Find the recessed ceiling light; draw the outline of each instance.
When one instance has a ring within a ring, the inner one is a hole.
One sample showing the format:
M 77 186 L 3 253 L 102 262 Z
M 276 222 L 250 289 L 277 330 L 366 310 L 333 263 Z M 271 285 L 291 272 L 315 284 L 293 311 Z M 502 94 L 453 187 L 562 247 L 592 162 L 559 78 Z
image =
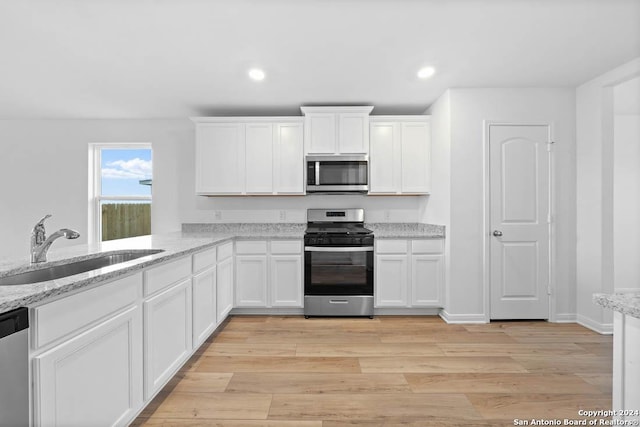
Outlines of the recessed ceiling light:
M 435 71 L 435 67 L 424 67 L 418 71 L 417 76 L 422 79 L 426 79 L 434 75 Z
M 264 79 L 265 78 L 265 74 L 263 70 L 259 69 L 255 68 L 257 69 L 250 69 L 248 75 L 249 73 L 250 78 L 256 81 L 260 81 Z

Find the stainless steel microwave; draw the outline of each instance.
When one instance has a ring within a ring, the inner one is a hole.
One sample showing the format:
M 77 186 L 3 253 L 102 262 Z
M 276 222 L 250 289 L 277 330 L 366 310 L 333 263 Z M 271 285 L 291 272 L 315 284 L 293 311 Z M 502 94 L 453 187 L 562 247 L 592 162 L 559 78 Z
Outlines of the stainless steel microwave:
M 335 156 L 306 156 L 306 163 L 307 182 L 306 189 L 307 193 L 367 193 L 369 188 L 368 185 L 368 156 L 364 155 L 337 155 Z

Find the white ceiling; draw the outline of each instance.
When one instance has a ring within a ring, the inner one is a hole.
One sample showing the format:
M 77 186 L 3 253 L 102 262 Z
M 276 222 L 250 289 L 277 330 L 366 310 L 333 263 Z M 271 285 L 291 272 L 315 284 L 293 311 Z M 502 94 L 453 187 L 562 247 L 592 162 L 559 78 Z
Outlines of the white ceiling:
M 448 87 L 573 87 L 640 55 L 640 0 L 202 0 L 0 0 L 0 118 L 153 118 L 221 114 L 300 114 L 299 105 L 328 104 L 372 104 L 376 113 L 421 113 Z M 249 67 L 261 66 L 268 76 L 259 84 L 246 78 Z M 430 80 L 420 81 L 415 75 L 422 65 L 434 65 L 438 71 Z

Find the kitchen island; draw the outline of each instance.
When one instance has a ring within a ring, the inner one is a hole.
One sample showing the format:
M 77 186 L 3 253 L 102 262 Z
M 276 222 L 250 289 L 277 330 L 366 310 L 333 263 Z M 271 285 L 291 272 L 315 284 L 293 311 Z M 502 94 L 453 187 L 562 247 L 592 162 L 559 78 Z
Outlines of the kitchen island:
M 640 422 L 640 292 L 636 293 L 594 294 L 594 302 L 606 308 L 614 310 L 613 387 L 613 404 L 614 418 L 626 421 Z

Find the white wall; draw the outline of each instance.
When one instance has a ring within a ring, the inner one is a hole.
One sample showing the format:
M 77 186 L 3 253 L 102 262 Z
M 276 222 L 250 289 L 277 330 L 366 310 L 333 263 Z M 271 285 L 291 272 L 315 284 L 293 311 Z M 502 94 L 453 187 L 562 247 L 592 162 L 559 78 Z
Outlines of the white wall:
M 576 91 L 577 189 L 576 201 L 577 205 L 576 227 L 577 231 L 576 269 L 577 287 L 577 310 L 579 322 L 596 330 L 609 333 L 612 328 L 612 312 L 594 304 L 592 300 L 593 293 L 611 293 L 614 289 L 614 193 L 614 155 L 613 151 L 614 131 L 614 90 L 616 86 L 640 75 L 640 57 L 577 87 Z
M 614 169 L 613 173 L 614 197 L 613 203 L 614 239 L 614 290 L 618 292 L 640 290 L 640 132 L 640 76 L 614 87 Z
M 82 234 L 78 240 L 68 241 L 60 238 L 52 248 L 87 242 L 88 233 L 88 142 L 151 142 L 153 151 L 153 183 L 152 232 L 157 233 L 180 229 L 179 209 L 177 203 L 180 186 L 177 160 L 183 156 L 182 148 L 192 143 L 194 133 L 192 123 L 186 120 L 0 120 L 0 236 L 0 257 L 28 257 L 30 229 L 46 212 L 54 215 L 45 223 L 49 233 L 63 227 L 76 229 Z
M 572 320 L 575 313 L 575 230 L 573 226 L 575 215 L 575 101 L 573 88 L 544 89 L 521 89 L 449 89 L 450 139 L 450 200 L 432 198 L 426 206 L 425 219 L 428 223 L 446 213 L 446 203 L 450 206 L 450 229 L 448 233 L 450 256 L 449 298 L 446 310 L 450 320 L 488 320 L 488 308 L 484 283 L 484 193 L 483 120 L 522 123 L 536 122 L 551 123 L 555 140 L 555 161 L 553 169 L 555 175 L 556 231 L 555 273 L 556 285 L 553 296 L 552 318 L 556 320 Z M 434 129 L 442 122 L 446 123 L 447 109 L 443 107 L 433 109 Z M 441 152 L 442 158 L 433 157 L 433 163 L 447 162 L 445 150 Z M 443 131 L 444 141 L 434 141 L 434 147 L 446 145 L 446 131 Z
M 421 222 L 440 224 L 446 226 L 446 235 L 444 252 L 446 265 L 445 272 L 446 293 L 445 298 L 445 307 L 449 306 L 448 302 L 452 298 L 449 294 L 450 288 L 448 284 L 451 258 L 450 254 L 451 214 L 451 116 L 450 91 L 446 90 L 430 108 L 428 113 L 432 115 L 431 123 L 432 129 L 431 168 L 431 194 L 424 204 L 421 211 Z

